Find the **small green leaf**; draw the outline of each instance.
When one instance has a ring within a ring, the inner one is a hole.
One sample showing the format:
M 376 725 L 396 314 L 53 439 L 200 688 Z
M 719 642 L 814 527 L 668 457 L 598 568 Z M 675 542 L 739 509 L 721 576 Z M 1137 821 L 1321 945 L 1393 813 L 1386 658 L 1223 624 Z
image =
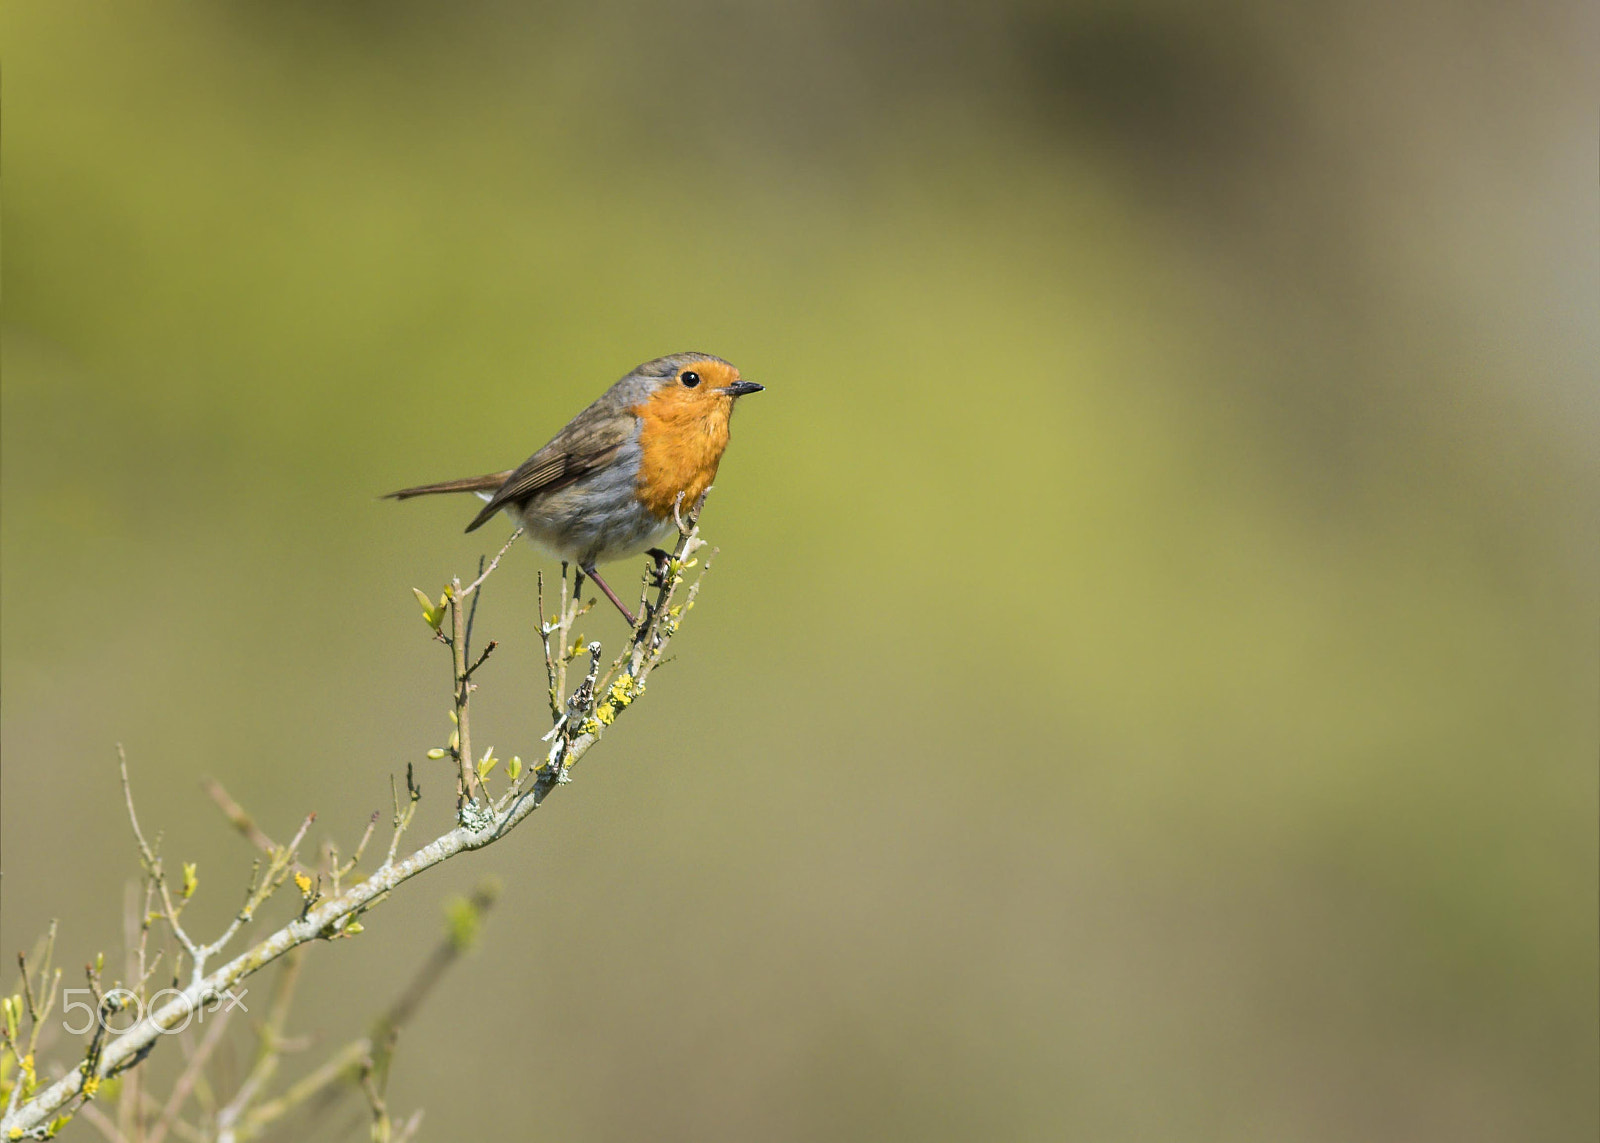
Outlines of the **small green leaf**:
M 181 892 L 182 899 L 186 900 L 193 896 L 198 887 L 197 868 L 197 863 L 183 863 L 183 872 Z
M 435 631 L 439 630 L 445 613 L 446 605 L 445 597 L 442 597 L 438 606 L 434 606 L 426 595 L 419 589 L 413 588 L 414 593 L 421 606 L 425 622 Z
M 518 780 L 522 769 L 522 761 L 519 756 L 514 755 L 507 765 L 507 771 L 510 781 L 515 782 Z

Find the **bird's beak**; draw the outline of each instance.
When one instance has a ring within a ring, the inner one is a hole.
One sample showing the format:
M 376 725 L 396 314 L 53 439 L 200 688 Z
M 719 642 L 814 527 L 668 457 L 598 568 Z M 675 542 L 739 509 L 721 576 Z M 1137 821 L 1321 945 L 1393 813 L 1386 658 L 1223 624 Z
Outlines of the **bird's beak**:
M 721 388 L 721 391 L 735 398 L 745 395 L 763 391 L 765 387 L 756 383 L 742 380 Z

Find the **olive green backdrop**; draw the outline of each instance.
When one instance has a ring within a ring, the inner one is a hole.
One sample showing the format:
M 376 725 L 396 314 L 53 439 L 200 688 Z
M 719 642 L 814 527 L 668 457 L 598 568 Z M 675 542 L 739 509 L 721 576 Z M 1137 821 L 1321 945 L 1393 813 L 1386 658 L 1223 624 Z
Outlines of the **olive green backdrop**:
M 377 502 L 387 488 L 515 465 L 632 364 L 682 348 L 722 354 L 769 390 L 741 404 L 705 528 L 722 553 L 669 667 L 552 804 L 505 842 L 426 877 L 369 918 L 363 939 L 314 949 L 292 1027 L 330 1048 L 360 1031 L 437 939 L 440 899 L 493 872 L 507 887 L 478 952 L 452 975 L 402 1041 L 390 1105 L 427 1108 L 423 1139 L 1574 1140 L 1596 1133 L 1596 258 L 1592 10 L 1359 4 L 1297 15 L 1273 5 L 799 4 L 20 3 L 4 11 L 4 935 L 14 950 L 59 916 L 65 964 L 119 949 L 124 886 L 137 870 L 114 779 L 114 742 L 127 744 L 146 821 L 201 872 L 200 915 L 226 917 L 250 860 L 196 783 L 215 774 L 277 835 L 308 811 L 346 847 L 388 796 L 387 776 L 444 738 L 448 671 L 410 595 L 471 567 L 505 530 L 462 536 L 470 501 Z M 477 740 L 529 756 L 542 729 L 531 595 L 538 556 L 518 548 L 491 584 L 479 626 L 505 649 L 483 674 Z M 449 775 L 432 763 L 418 838 L 446 823 Z M 597 613 L 590 633 L 614 643 L 621 623 Z

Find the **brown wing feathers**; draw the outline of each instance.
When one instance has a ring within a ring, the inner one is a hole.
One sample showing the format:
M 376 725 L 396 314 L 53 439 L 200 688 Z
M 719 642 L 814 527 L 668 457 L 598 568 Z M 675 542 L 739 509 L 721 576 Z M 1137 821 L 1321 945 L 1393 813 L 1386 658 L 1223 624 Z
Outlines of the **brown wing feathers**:
M 466 529 L 469 533 L 484 524 L 508 504 L 526 501 L 539 494 L 557 490 L 610 463 L 637 429 L 637 417 L 612 398 L 617 386 L 576 417 L 556 437 L 515 470 L 409 488 L 389 494 L 389 498 L 402 499 L 436 493 L 469 492 L 492 492 L 488 501 Z
M 465 531 L 471 532 L 484 524 L 509 503 L 528 499 L 539 493 L 557 490 L 610 462 L 621 448 L 622 440 L 582 454 L 551 452 L 548 446 L 518 469 L 407 488 L 387 494 L 385 498 L 402 500 L 425 495 L 464 492 L 489 492 L 494 493 Z
M 561 452 L 546 456 L 547 450 L 542 450 L 504 481 L 465 530 L 471 532 L 484 524 L 509 503 L 527 500 L 537 494 L 556 490 L 570 484 L 589 472 L 602 467 L 614 457 L 621 447 L 621 441 L 604 448 L 580 455 Z

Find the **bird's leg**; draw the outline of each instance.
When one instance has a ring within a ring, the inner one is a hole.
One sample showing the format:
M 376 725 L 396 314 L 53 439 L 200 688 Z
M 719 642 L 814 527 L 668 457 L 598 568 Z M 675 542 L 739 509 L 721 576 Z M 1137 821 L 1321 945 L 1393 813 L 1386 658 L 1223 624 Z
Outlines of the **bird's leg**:
M 599 574 L 591 563 L 588 567 L 580 569 L 581 574 L 587 574 L 617 608 L 628 622 L 630 628 L 637 627 L 637 620 Z

